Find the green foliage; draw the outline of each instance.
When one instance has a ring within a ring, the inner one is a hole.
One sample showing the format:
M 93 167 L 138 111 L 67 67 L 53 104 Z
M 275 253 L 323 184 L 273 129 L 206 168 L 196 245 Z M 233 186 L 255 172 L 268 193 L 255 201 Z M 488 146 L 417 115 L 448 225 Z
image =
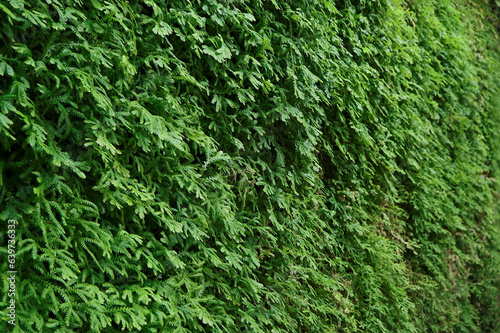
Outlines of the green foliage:
M 499 175 L 499 77 L 498 8 L 467 0 L 289 1 L 244 0 L 100 1 L 61 0 L 39 1 L 10 0 L 0 2 L 0 198 L 2 220 L 17 219 L 17 299 L 15 332 L 490 332 L 500 331 L 500 239 L 495 180 Z M 2 282 L 0 332 L 13 329 L 7 322 L 7 285 Z M 0 278 L 6 282 L 6 227 L 0 231 Z

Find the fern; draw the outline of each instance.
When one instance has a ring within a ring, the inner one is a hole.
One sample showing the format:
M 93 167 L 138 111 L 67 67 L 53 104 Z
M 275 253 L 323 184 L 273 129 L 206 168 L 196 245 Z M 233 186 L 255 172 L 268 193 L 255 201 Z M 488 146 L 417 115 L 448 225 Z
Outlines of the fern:
M 2 284 L 0 331 L 26 332 L 494 332 L 500 329 L 497 193 L 499 80 L 498 5 L 475 1 L 353 1 L 179 1 L 12 1 L 0 3 L 0 143 L 5 153 L 0 158 L 0 217 L 17 220 L 16 239 L 16 327 L 7 323 L 8 284 Z M 7 271 L 7 228 L 0 228 L 0 277 Z

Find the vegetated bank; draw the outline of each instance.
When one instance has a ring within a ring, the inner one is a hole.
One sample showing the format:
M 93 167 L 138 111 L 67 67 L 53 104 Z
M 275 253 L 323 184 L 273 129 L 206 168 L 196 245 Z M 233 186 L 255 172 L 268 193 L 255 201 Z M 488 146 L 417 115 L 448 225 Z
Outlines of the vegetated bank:
M 499 242 L 495 178 L 498 174 L 499 84 L 498 6 L 480 1 L 403 1 L 209 0 L 135 1 L 12 0 L 0 2 L 0 143 L 2 147 L 0 203 L 2 220 L 17 220 L 16 332 L 496 332 L 500 326 Z M 0 332 L 14 329 L 7 321 L 7 284 L 2 284 Z M 7 227 L 1 227 L 1 278 L 7 278 Z

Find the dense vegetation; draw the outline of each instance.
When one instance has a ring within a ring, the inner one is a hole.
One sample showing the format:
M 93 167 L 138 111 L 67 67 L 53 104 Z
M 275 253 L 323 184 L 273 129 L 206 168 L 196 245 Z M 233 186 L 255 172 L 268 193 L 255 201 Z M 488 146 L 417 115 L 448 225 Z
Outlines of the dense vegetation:
M 1 0 L 0 5 L 0 212 L 2 221 L 17 219 L 16 326 L 7 323 L 7 226 L 0 229 L 1 332 L 382 332 L 500 332 L 500 240 L 495 178 L 499 169 L 499 75 L 498 2 L 455 0 L 219 0 L 125 1 L 35 0 Z

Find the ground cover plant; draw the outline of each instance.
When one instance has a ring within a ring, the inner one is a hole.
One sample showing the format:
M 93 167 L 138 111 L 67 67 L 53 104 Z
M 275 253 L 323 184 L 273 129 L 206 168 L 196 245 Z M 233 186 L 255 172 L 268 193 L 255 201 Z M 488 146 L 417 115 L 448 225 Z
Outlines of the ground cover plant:
M 0 220 L 15 220 L 15 297 L 9 296 L 8 223 L 0 223 L 0 332 L 500 332 L 500 244 L 496 177 L 499 169 L 499 1 L 433 0 L 219 0 L 106 0 L 1 0 L 0 9 Z M 10 299 L 15 299 L 15 326 L 8 322 Z

